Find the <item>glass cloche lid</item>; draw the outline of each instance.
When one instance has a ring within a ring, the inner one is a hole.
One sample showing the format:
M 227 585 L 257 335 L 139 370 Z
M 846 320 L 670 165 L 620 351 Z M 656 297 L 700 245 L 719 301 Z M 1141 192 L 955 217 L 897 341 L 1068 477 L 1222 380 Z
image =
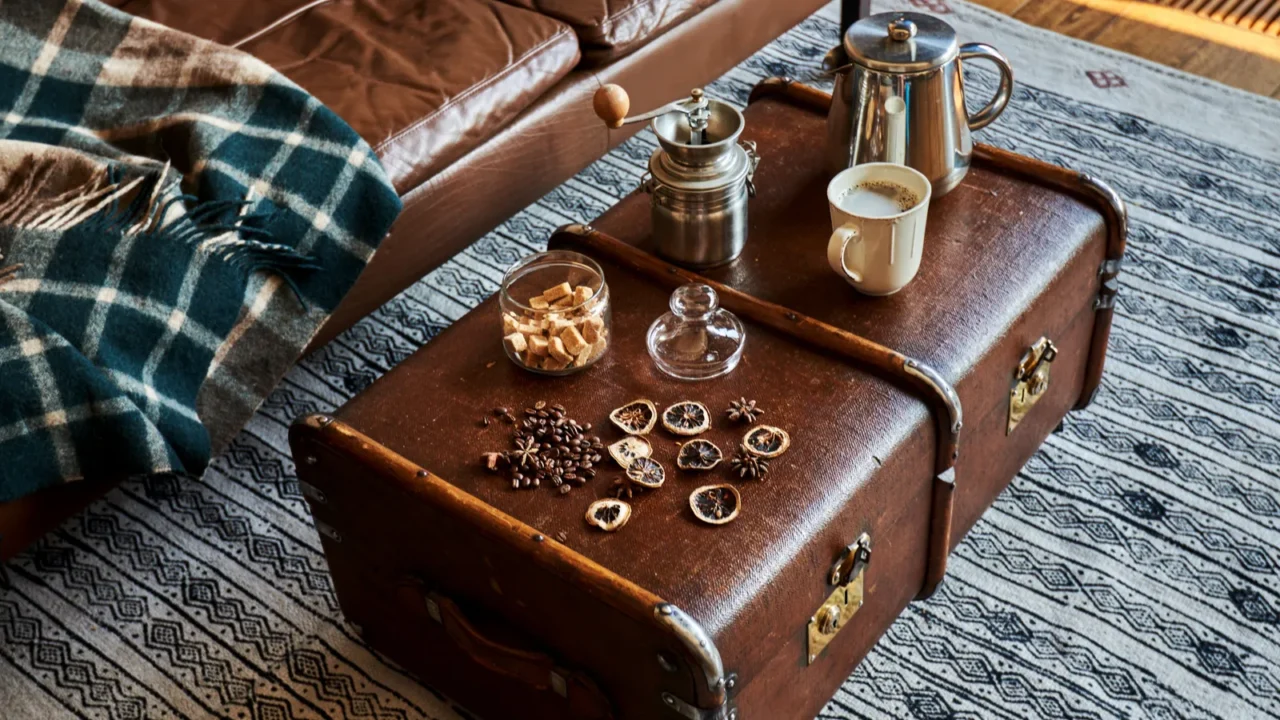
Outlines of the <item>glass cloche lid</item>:
M 712 287 L 702 284 L 688 284 L 678 288 L 672 293 L 669 303 L 670 311 L 657 319 L 648 330 L 647 343 L 649 353 L 660 370 L 676 378 L 688 380 L 701 380 L 721 376 L 733 370 L 741 358 L 745 342 L 745 329 L 742 323 L 733 313 L 720 308 L 717 294 Z

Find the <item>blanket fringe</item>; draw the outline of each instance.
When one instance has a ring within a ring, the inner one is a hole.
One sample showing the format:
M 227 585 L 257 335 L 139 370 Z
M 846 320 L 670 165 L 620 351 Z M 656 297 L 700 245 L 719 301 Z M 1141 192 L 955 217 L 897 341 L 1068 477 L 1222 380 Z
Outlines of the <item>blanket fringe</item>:
M 105 167 L 81 184 L 51 197 L 40 197 L 54 174 L 55 158 L 38 159 L 33 156 L 25 159 L 0 192 L 0 224 L 22 229 L 58 232 L 85 225 L 105 233 L 142 236 L 166 242 L 183 242 L 247 276 L 260 271 L 277 275 L 293 292 L 303 307 L 307 306 L 297 282 L 297 276 L 321 268 L 313 257 L 274 240 L 272 233 L 263 227 L 275 212 L 248 213 L 254 202 L 252 189 L 240 201 L 202 200 L 188 194 L 162 199 L 170 165 L 125 180 L 119 166 Z M 21 265 L 0 268 L 0 285 L 13 277 Z M 132 194 L 132 200 L 122 208 L 121 201 Z

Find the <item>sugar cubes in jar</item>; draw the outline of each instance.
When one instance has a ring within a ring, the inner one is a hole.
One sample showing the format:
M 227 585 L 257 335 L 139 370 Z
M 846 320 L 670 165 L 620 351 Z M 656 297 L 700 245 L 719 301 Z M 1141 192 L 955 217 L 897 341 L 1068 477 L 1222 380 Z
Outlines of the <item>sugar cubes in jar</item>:
M 564 375 L 585 369 L 598 360 L 609 348 L 611 325 L 609 290 L 600 266 L 587 256 L 572 251 L 548 251 L 532 255 L 518 262 L 507 271 L 503 279 L 499 299 L 502 316 L 502 342 L 509 358 L 525 369 L 545 374 Z

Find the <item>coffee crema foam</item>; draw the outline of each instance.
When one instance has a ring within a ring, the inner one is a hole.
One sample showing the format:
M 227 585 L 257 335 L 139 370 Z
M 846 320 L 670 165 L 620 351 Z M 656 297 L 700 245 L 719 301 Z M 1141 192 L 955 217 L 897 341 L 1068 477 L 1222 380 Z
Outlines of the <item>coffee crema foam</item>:
M 865 181 L 859 184 L 854 188 L 874 192 L 892 200 L 898 205 L 899 210 L 904 212 L 914 207 L 919 203 L 919 199 L 915 193 L 899 184 L 889 181 Z
M 908 211 L 917 205 L 920 200 L 917 194 L 895 182 L 882 180 L 867 180 L 843 191 L 837 199 L 837 205 L 846 212 L 863 217 L 883 217 Z

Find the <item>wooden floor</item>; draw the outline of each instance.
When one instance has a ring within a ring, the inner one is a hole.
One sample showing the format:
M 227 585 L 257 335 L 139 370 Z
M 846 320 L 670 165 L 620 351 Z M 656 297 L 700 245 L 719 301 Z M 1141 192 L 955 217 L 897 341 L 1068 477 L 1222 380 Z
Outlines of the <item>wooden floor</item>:
M 1183 8 L 1209 7 L 1215 3 L 1158 0 L 974 0 L 980 4 L 1012 16 L 1025 22 L 1136 55 L 1259 94 L 1280 98 L 1280 38 L 1271 32 L 1268 24 L 1257 30 L 1213 18 L 1211 12 L 1200 15 Z

